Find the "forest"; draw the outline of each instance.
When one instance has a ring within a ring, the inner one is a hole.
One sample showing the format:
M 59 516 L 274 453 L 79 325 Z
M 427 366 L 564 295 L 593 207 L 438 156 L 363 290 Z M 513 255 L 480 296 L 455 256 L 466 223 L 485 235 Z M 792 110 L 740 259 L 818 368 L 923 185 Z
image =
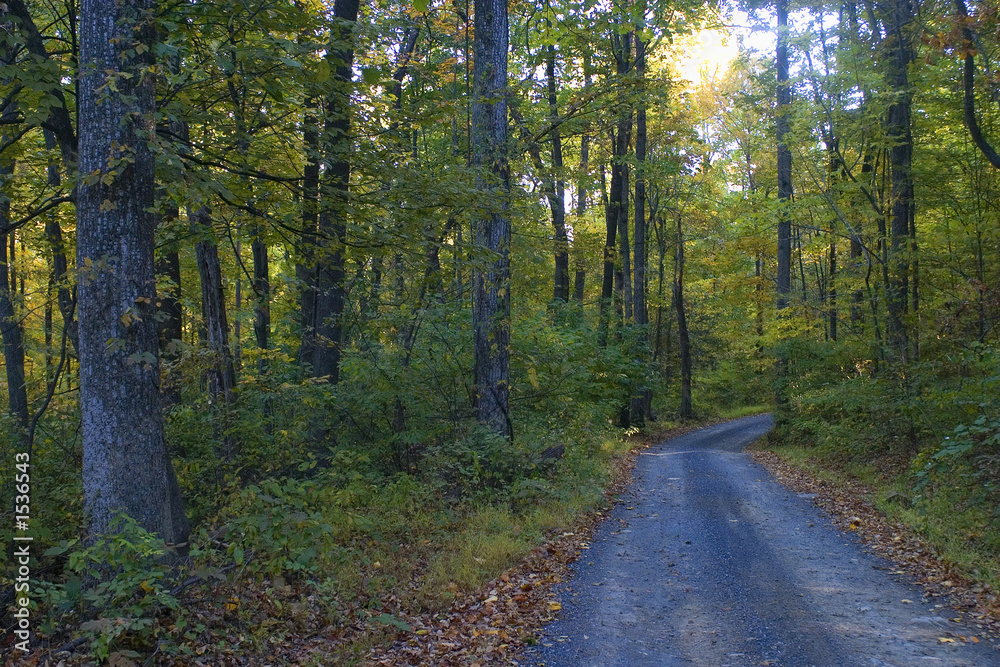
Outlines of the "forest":
M 21 665 L 61 646 L 99 664 L 228 664 L 233 655 L 278 661 L 321 635 L 328 641 L 314 664 L 359 664 L 372 648 L 414 631 L 409 615 L 447 608 L 601 505 L 616 463 L 638 442 L 680 425 L 769 411 L 777 421 L 768 443 L 799 462 L 876 483 L 882 508 L 907 522 L 962 572 L 985 587 L 1000 586 L 1000 375 L 997 352 L 1000 311 L 1000 33 L 994 0 L 853 0 L 725 4 L 712 0 L 377 0 L 135 0 L 6 0 L 0 6 L 0 326 L 3 348 L 0 485 L 6 656 Z

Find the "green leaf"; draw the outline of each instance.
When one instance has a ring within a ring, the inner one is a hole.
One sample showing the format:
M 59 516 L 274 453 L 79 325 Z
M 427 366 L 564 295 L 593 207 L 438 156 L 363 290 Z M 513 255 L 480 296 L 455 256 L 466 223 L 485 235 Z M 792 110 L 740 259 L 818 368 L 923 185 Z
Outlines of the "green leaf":
M 383 624 L 384 625 L 390 625 L 406 632 L 412 631 L 412 626 L 390 614 L 386 613 L 383 613 L 373 619 L 375 621 Z
M 379 70 L 375 68 L 366 68 L 362 70 L 362 77 L 364 82 L 369 85 L 375 85 L 381 80 L 381 74 Z
M 413 5 L 416 10 L 420 12 L 426 12 L 429 6 L 429 0 L 415 0 Z

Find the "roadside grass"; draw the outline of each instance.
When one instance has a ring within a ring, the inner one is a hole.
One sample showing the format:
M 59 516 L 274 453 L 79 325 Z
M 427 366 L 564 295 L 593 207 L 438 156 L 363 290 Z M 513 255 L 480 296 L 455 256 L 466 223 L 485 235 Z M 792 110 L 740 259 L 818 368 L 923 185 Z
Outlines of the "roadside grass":
M 914 476 L 906 458 L 884 459 L 876 463 L 845 459 L 841 453 L 827 446 L 809 447 L 763 440 L 754 445 L 755 449 L 770 450 L 790 464 L 806 471 L 835 487 L 848 481 L 859 482 L 870 490 L 868 501 L 891 521 L 902 525 L 921 538 L 936 556 L 975 585 L 1000 591 L 1000 533 L 997 514 L 993 508 L 983 502 L 978 490 L 962 483 L 939 484 L 935 488 L 918 493 L 914 489 Z
M 759 404 L 726 408 L 718 411 L 718 417 L 725 420 L 736 419 L 743 417 L 765 413 L 773 410 L 773 405 L 765 403 Z
M 368 575 L 375 562 L 383 573 L 382 577 L 368 577 L 363 593 L 352 596 L 355 607 L 352 620 L 360 629 L 326 652 L 323 659 L 345 666 L 361 664 L 374 646 L 386 644 L 399 634 L 395 628 L 374 620 L 388 610 L 403 624 L 408 615 L 429 611 L 444 611 L 455 599 L 478 590 L 516 564 L 547 539 L 573 527 L 582 515 L 600 508 L 615 462 L 629 453 L 636 443 L 621 437 L 620 432 L 611 429 L 592 435 L 590 443 L 576 443 L 580 454 L 569 452 L 547 485 L 527 498 L 485 498 L 451 505 L 442 497 L 422 497 L 417 525 L 431 525 L 443 513 L 450 519 L 436 531 L 406 532 L 406 544 L 394 550 L 386 545 L 405 536 L 401 534 L 360 541 L 352 561 L 327 573 L 329 581 L 351 582 L 348 586 L 338 587 L 336 596 L 342 608 L 353 590 L 358 592 L 361 581 L 353 564 L 367 562 Z M 376 501 L 368 506 L 372 523 L 381 523 L 381 516 L 394 513 L 394 507 Z

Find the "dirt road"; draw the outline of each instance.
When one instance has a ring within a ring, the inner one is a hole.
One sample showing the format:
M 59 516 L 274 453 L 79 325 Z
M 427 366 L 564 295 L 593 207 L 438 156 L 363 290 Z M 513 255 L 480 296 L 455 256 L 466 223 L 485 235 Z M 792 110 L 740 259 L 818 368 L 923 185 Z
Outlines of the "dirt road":
M 523 664 L 557 667 L 640 666 L 913 667 L 1000 667 L 1000 654 L 988 639 L 962 641 L 977 634 L 948 619 L 955 615 L 936 598 L 927 601 L 921 590 L 893 571 L 892 564 L 865 552 L 851 537 L 834 529 L 806 498 L 784 489 L 741 451 L 771 428 L 771 418 L 762 415 L 703 429 L 646 450 L 636 466 L 634 482 L 576 564 L 576 577 L 562 588 L 560 617 L 547 628 L 543 644 L 529 652 Z

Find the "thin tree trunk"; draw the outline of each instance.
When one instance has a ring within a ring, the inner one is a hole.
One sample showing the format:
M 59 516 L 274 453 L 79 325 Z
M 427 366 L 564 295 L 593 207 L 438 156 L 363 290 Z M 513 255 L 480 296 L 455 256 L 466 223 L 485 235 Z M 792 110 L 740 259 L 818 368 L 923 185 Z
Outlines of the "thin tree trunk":
M 23 332 L 15 310 L 7 263 L 5 260 L 0 268 L 0 331 L 3 341 L 9 412 L 14 419 L 18 440 L 22 437 L 29 421 L 24 359 Z M 10 200 L 4 197 L 0 207 L 0 225 L 7 226 L 10 222 Z M 0 180 L 6 181 L 13 172 L 12 166 L 0 167 Z M 6 248 L 6 235 L 0 237 Z
M 217 246 L 211 238 L 211 212 L 203 206 L 196 209 L 188 208 L 188 216 L 194 232 L 203 239 L 195 244 L 196 256 L 201 285 L 204 340 L 211 354 L 211 367 L 209 373 L 209 384 L 210 394 L 223 411 L 227 410 L 232 401 L 236 383 L 235 363 L 229 341 L 229 329 L 221 268 Z M 223 435 L 223 446 L 217 454 L 224 460 L 230 460 L 235 453 L 235 446 L 231 436 Z
M 162 250 L 155 264 L 155 271 L 158 276 L 165 277 L 169 284 L 166 290 L 157 294 L 158 317 L 157 325 L 160 357 L 163 362 L 175 362 L 179 357 L 177 346 L 183 335 L 183 309 L 181 301 L 181 271 L 179 254 L 176 245 L 172 245 Z M 177 376 L 168 370 L 161 384 L 161 391 L 164 407 L 178 404 L 181 399 L 180 387 Z M 178 207 L 170 205 L 166 210 L 156 226 L 175 221 L 179 214 Z
M 318 215 L 321 148 L 318 121 L 314 114 L 315 102 L 309 99 L 306 104 L 303 137 L 306 161 L 303 173 L 302 214 L 302 236 L 299 247 L 300 260 L 296 265 L 296 275 L 300 290 L 300 316 L 301 330 L 299 359 L 302 364 L 312 366 L 316 347 L 316 313 L 317 281 L 315 248 L 318 232 Z
M 123 513 L 179 551 L 185 551 L 189 529 L 178 485 L 166 447 L 159 391 L 158 340 L 155 321 L 154 220 L 150 210 L 154 202 L 154 157 L 144 133 L 154 126 L 156 80 L 152 77 L 155 4 L 149 0 L 135 0 L 129 3 L 83 2 L 79 19 L 81 71 L 91 73 L 78 79 L 80 174 L 110 174 L 110 179 L 79 183 L 77 203 L 77 264 L 82 276 L 79 282 L 80 403 L 83 450 L 83 492 L 92 535 L 113 531 L 116 518 Z
M 46 219 L 45 228 L 45 233 L 53 259 L 53 269 L 57 290 L 57 304 L 63 319 L 63 326 L 68 329 L 68 336 L 74 350 L 78 350 L 78 339 L 77 324 L 73 317 L 76 310 L 76 301 L 75 287 L 69 287 L 68 261 L 61 227 L 54 213 Z M 55 189 L 61 186 L 61 180 L 58 165 L 54 161 L 47 166 L 48 184 Z M 56 140 L 52 132 L 46 130 L 43 133 L 47 149 L 51 150 L 56 147 Z M 73 154 L 75 160 L 75 150 Z
M 474 219 L 475 243 L 479 257 L 474 273 L 473 318 L 474 339 L 473 354 L 478 419 L 496 433 L 508 438 L 513 436 L 508 404 L 510 360 L 510 250 L 511 224 L 508 215 L 510 188 L 507 137 L 508 132 L 506 93 L 507 86 L 508 16 L 506 0 L 476 0 L 474 9 L 473 80 L 471 119 L 473 166 L 481 172 L 477 177 L 477 189 L 490 193 L 491 208 L 480 212 Z
M 793 192 L 792 185 L 792 166 L 791 153 L 785 141 L 790 129 L 788 115 L 791 109 L 791 90 L 789 82 L 788 43 L 788 17 L 787 0 L 776 0 L 777 27 L 776 66 L 777 71 L 776 112 L 777 134 L 777 167 L 779 210 L 777 228 L 777 273 L 776 278 L 777 308 L 781 318 L 781 311 L 788 307 L 791 288 L 791 256 L 792 228 L 789 208 Z M 788 359 L 785 352 L 781 351 L 777 354 L 776 367 L 778 376 L 777 401 L 780 406 L 787 401 L 785 382 L 788 369 Z
M 607 346 L 610 318 L 610 312 L 614 291 L 616 241 L 618 228 L 618 210 L 622 197 L 622 182 L 620 170 L 613 165 L 607 203 L 605 207 L 606 239 L 604 250 L 603 276 L 601 298 L 599 308 L 598 345 L 603 348 Z M 613 143 L 617 150 L 618 143 L 616 139 Z
M 589 190 L 589 169 L 590 129 L 589 124 L 585 128 L 581 137 L 579 173 L 577 191 L 577 205 L 576 209 L 577 221 L 577 235 L 582 229 L 582 220 L 588 208 Z M 575 252 L 574 300 L 582 304 L 585 293 L 586 269 L 582 249 Z M 585 51 L 583 61 L 585 90 L 591 86 L 591 56 L 589 51 Z
M 791 291 L 791 255 L 792 235 L 791 222 L 788 206 L 792 197 L 791 153 L 784 140 L 790 130 L 788 115 L 791 103 L 791 91 L 789 81 L 787 0 L 776 0 L 776 8 L 778 24 L 777 61 L 777 162 L 779 210 L 777 249 L 777 306 L 779 310 L 788 307 L 788 296 Z
M 692 365 L 689 335 L 686 319 L 686 311 L 683 294 L 684 274 L 684 240 L 681 214 L 678 210 L 676 222 L 676 270 L 673 288 L 673 298 L 678 324 L 678 340 L 680 352 L 681 372 L 681 392 L 679 412 L 680 419 L 689 419 L 693 417 L 692 398 L 691 392 L 692 384 Z
M 644 170 L 645 166 L 647 147 L 646 110 L 643 96 L 645 91 L 645 65 L 647 44 L 637 36 L 636 41 L 636 73 L 640 81 L 640 99 L 637 106 L 636 131 L 635 223 L 634 256 L 634 320 L 637 325 L 644 326 L 648 324 L 648 316 L 646 298 L 646 187 Z
M 547 48 L 546 67 L 549 111 L 551 120 L 554 126 L 550 134 L 552 150 L 552 175 L 551 179 L 552 191 L 549 198 L 554 230 L 555 254 L 555 270 L 553 300 L 564 303 L 569 300 L 569 246 L 565 218 L 565 186 L 560 176 L 563 168 L 562 143 L 559 129 L 557 123 L 559 117 L 557 99 L 557 85 L 555 73 L 555 46 L 550 44 Z

